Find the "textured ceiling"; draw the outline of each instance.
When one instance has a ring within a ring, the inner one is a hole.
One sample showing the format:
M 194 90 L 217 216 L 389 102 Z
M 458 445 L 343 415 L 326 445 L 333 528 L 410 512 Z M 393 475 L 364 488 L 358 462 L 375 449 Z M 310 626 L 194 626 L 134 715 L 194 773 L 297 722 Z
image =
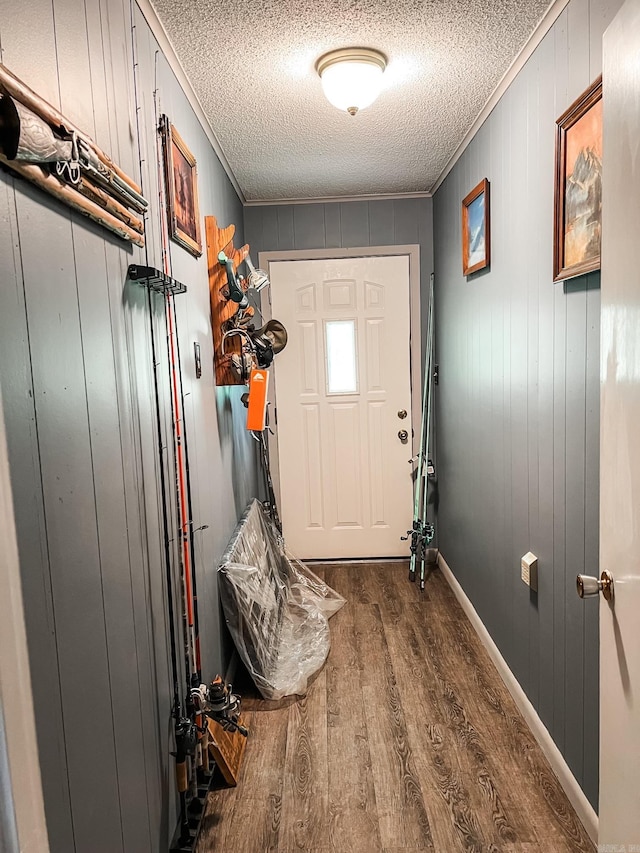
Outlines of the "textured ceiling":
M 248 201 L 429 191 L 505 71 L 526 42 L 549 5 L 549 0 L 290 0 L 236 0 L 235 4 L 218 0 L 152 0 Z M 330 49 L 351 46 L 376 47 L 389 57 L 385 90 L 374 104 L 354 117 L 340 112 L 326 102 L 314 66 L 316 59 Z

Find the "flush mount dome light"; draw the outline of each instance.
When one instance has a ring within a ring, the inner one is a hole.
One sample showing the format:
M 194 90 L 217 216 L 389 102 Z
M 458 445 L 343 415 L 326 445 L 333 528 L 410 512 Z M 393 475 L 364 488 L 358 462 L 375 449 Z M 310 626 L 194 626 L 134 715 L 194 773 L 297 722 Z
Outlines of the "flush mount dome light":
M 382 53 L 374 49 L 358 48 L 347 48 L 329 52 L 320 57 L 316 64 L 316 69 L 321 79 L 324 93 L 330 103 L 341 110 L 345 110 L 353 115 L 373 103 L 379 94 L 382 86 L 382 76 L 388 60 Z

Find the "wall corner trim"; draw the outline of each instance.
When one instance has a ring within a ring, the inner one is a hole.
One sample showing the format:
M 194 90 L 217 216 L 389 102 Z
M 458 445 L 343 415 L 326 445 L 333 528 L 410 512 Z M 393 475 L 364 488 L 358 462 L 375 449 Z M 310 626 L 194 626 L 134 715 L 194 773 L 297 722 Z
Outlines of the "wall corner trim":
M 240 202 L 244 205 L 246 201 L 244 194 L 228 161 L 221 145 L 207 117 L 201 102 L 193 87 L 164 26 L 150 0 L 135 0 L 151 31 L 184 92 L 214 151 L 239 198 Z
M 598 839 L 598 816 L 585 795 L 547 729 L 506 662 L 474 607 L 443 557 L 439 553 L 438 560 L 439 567 L 488 653 L 499 674 L 532 732 L 588 834 L 596 846 Z
M 254 199 L 248 200 L 244 203 L 245 207 L 296 205 L 339 203 L 397 200 L 428 198 L 432 197 L 432 192 L 408 192 L 404 193 L 392 193 L 318 197 L 298 198 Z
M 430 190 L 431 196 L 435 194 L 473 139 L 484 122 L 525 65 L 571 0 L 552 0 L 546 11 L 531 35 L 500 80 L 460 143 L 446 164 L 443 170 Z

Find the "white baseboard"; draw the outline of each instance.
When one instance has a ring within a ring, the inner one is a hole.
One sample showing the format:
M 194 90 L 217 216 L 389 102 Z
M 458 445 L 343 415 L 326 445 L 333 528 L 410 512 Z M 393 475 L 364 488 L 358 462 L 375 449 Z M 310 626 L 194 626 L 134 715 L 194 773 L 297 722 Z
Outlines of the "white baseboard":
M 486 649 L 497 670 L 550 764 L 561 785 L 592 841 L 597 845 L 598 835 L 598 816 L 585 795 L 547 729 L 515 677 L 463 589 L 440 553 L 438 560 L 440 569 Z

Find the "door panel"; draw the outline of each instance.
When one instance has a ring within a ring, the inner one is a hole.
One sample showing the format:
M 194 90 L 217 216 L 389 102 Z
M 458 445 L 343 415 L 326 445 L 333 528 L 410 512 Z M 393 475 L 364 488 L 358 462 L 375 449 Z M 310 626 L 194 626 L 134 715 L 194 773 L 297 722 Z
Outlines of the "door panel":
M 282 520 L 288 546 L 296 555 L 307 558 L 380 557 L 401 555 L 405 550 L 400 540 L 411 520 L 411 444 L 399 441 L 398 431 L 411 425 L 409 305 L 409 258 L 405 256 L 272 262 L 270 266 L 272 313 L 289 329 L 289 343 L 275 363 Z M 397 412 L 405 408 L 410 416 L 399 421 Z M 337 349 L 329 351 L 333 339 Z
M 600 786 L 599 843 L 602 849 L 640 850 L 640 394 L 640 286 L 637 243 L 640 230 L 640 160 L 637 155 L 640 130 L 640 5 L 634 0 L 627 1 L 604 36 L 603 98 L 604 118 L 601 359 L 601 465 L 600 521 L 601 537 L 600 568 L 609 570 L 614 578 L 614 595 L 611 604 L 600 596 Z

